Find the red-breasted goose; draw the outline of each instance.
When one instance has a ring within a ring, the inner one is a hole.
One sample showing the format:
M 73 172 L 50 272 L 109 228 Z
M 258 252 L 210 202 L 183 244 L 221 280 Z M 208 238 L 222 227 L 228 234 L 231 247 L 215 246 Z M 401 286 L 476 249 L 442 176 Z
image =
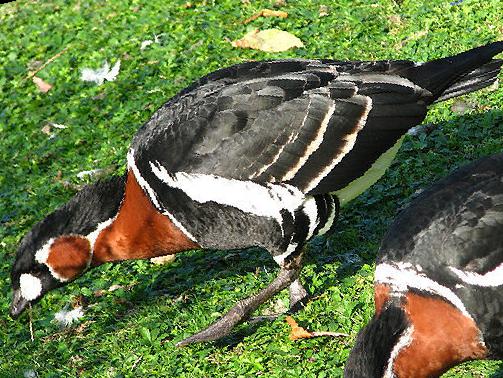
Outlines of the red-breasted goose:
M 371 321 L 359 334 L 345 368 L 345 377 L 357 378 L 396 377 L 437 377 L 453 366 L 467 360 L 490 358 L 503 360 L 503 153 L 477 161 L 458 170 L 419 195 L 406 210 L 401 213 L 390 228 L 379 251 L 375 276 L 375 295 L 376 313 Z
M 210 73 L 179 93 L 160 108 L 139 130 L 133 140 L 127 157 L 128 167 L 125 175 L 86 187 L 68 203 L 34 226 L 20 244 L 12 272 L 13 300 L 10 313 L 17 317 L 29 302 L 36 302 L 47 292 L 76 278 L 89 268 L 107 262 L 171 254 L 195 248 L 232 249 L 259 246 L 268 250 L 280 267 L 279 275 L 267 288 L 240 302 L 211 327 L 179 343 L 213 340 L 228 334 L 234 325 L 246 319 L 262 302 L 289 285 L 292 305 L 307 294 L 298 280 L 304 244 L 314 235 L 329 231 L 338 213 L 339 206 L 360 193 L 380 177 L 393 158 L 407 130 L 423 121 L 429 104 L 482 88 L 494 82 L 503 62 L 491 58 L 503 50 L 503 42 L 496 42 L 454 56 L 422 64 L 406 61 L 349 62 L 326 60 L 282 60 L 244 63 Z

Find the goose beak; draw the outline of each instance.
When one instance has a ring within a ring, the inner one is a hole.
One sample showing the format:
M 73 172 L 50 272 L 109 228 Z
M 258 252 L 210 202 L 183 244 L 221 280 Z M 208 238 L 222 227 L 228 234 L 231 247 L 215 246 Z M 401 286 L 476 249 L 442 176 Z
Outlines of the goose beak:
M 13 319 L 14 319 L 18 318 L 20 314 L 24 311 L 27 306 L 29 302 L 29 301 L 24 298 L 21 294 L 21 293 L 20 289 L 18 289 L 13 291 L 13 297 L 10 309 L 10 314 Z

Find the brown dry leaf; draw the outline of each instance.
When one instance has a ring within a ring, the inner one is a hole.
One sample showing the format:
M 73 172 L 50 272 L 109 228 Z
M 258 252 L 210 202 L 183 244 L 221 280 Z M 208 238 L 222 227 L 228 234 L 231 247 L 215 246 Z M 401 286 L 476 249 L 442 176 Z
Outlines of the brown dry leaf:
M 261 31 L 256 29 L 249 32 L 241 39 L 231 42 L 232 46 L 242 48 L 249 48 L 269 52 L 281 52 L 296 47 L 302 47 L 304 46 L 301 40 L 295 36 L 285 31 L 277 29 L 269 29 Z
M 298 325 L 296 321 L 290 316 L 287 316 L 285 320 L 286 320 L 289 325 L 290 325 L 291 329 L 289 337 L 292 341 L 305 338 L 311 338 L 313 337 L 312 333 L 307 331 L 303 328 L 299 326 Z
M 251 22 L 260 17 L 273 17 L 286 18 L 288 17 L 288 13 L 283 11 L 278 11 L 267 9 L 262 9 L 262 10 L 250 17 L 244 21 L 243 20 L 243 24 L 247 24 Z
M 36 76 L 33 76 L 32 80 L 40 91 L 43 93 L 47 93 L 53 86 L 40 78 Z
M 295 320 L 291 316 L 287 316 L 286 319 L 287 323 L 291 326 L 291 331 L 289 336 L 290 340 L 294 341 L 295 340 L 308 338 L 324 336 L 335 337 L 347 337 L 348 334 L 332 332 L 327 332 L 323 331 L 319 332 L 310 332 L 299 326 Z

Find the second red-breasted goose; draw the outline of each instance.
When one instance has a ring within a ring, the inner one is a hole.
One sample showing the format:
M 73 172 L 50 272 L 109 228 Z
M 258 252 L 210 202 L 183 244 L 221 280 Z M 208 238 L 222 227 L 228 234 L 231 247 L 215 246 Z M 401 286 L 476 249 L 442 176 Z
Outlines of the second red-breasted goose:
M 194 248 L 229 249 L 259 246 L 267 249 L 281 268 L 278 276 L 267 288 L 240 302 L 208 329 L 182 342 L 186 343 L 216 339 L 230 332 L 234 325 L 245 319 L 263 302 L 282 289 L 289 286 L 293 304 L 306 294 L 298 279 L 304 244 L 314 235 L 328 231 L 336 218 L 339 206 L 364 190 L 382 175 L 392 159 L 405 133 L 424 119 L 428 104 L 479 89 L 494 83 L 503 61 L 491 59 L 503 49 L 503 42 L 496 42 L 455 56 L 421 64 L 405 61 L 345 62 L 326 60 L 286 60 L 243 63 L 211 73 L 182 91 L 159 109 L 134 137 L 127 157 L 128 169 L 125 176 L 87 187 L 64 206 L 36 225 L 21 241 L 12 272 L 13 301 L 10 314 L 18 316 L 28 303 L 37 301 L 50 290 L 78 277 L 89 267 L 108 262 L 170 254 Z
M 406 210 L 401 213 L 390 228 L 383 242 L 378 256 L 375 277 L 376 315 L 360 333 L 345 368 L 345 376 L 353 378 L 404 377 L 436 377 L 455 365 L 467 360 L 490 358 L 503 360 L 503 153 L 477 161 L 458 170 L 419 195 Z

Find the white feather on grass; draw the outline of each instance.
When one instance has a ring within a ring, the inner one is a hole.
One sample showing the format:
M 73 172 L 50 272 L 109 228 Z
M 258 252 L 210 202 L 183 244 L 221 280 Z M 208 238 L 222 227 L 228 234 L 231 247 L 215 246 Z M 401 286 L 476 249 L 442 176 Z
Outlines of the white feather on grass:
M 141 45 L 140 46 L 140 50 L 142 51 L 147 47 L 154 43 L 157 44 L 160 42 L 160 38 L 159 37 L 163 34 L 157 35 L 154 34 L 154 40 L 146 40 L 142 41 Z
M 105 80 L 110 81 L 114 81 L 116 78 L 120 70 L 120 66 L 121 60 L 120 62 L 120 58 L 111 69 L 107 61 L 105 61 L 104 66 L 95 70 L 88 68 L 82 69 L 81 74 L 81 80 L 83 81 L 94 82 L 98 85 L 102 85 Z
M 57 322 L 58 322 L 60 326 L 64 327 L 68 327 L 70 326 L 79 319 L 85 315 L 81 306 L 79 306 L 69 311 L 65 308 L 64 308 L 56 313 L 55 313 L 54 317 Z

